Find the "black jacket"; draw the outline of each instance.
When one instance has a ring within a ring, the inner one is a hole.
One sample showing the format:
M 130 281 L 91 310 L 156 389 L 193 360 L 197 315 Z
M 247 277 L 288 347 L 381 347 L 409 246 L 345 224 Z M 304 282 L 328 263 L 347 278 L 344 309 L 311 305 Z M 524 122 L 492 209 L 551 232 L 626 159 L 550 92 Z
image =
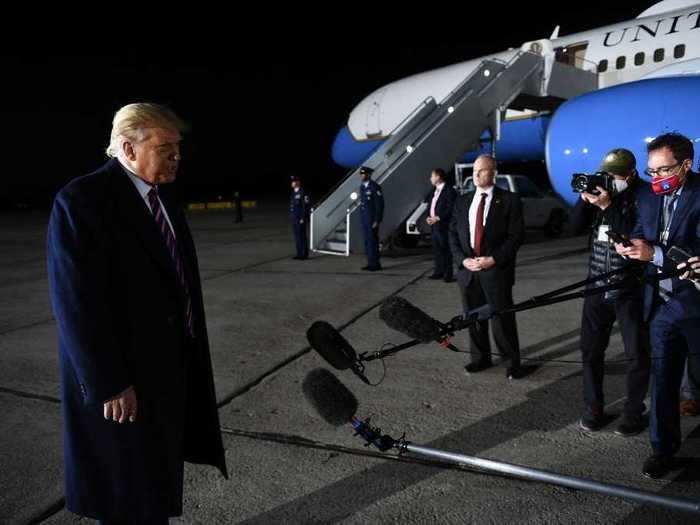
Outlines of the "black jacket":
M 524 225 L 521 200 L 517 194 L 494 187 L 492 200 L 486 220 L 481 248 L 481 256 L 491 256 L 495 259 L 496 267 L 480 272 L 480 281 L 490 304 L 496 308 L 506 306 L 509 289 L 513 286 L 515 279 L 515 267 L 517 252 L 524 239 Z M 474 197 L 474 191 L 463 196 L 459 196 L 455 203 L 449 232 L 450 243 L 455 263 L 458 267 L 457 280 L 460 286 L 467 287 L 472 277 L 472 272 L 463 267 L 462 260 L 475 256 L 470 241 L 469 209 Z
M 446 232 L 449 230 L 454 204 L 457 197 L 457 193 L 455 189 L 449 185 L 445 184 L 436 204 L 435 214 L 441 219 L 433 227 Z M 438 188 L 434 188 L 427 196 L 424 202 L 428 204 L 427 216 L 430 216 L 430 207 L 434 195 Z
M 601 225 L 607 225 L 610 231 L 629 236 L 633 229 L 638 217 L 638 199 L 640 192 L 649 192 L 649 184 L 637 176 L 627 190 L 612 196 L 611 203 L 605 210 L 579 199 L 571 214 L 571 227 L 575 235 L 579 235 L 585 232 L 589 232 L 589 243 L 591 250 L 591 255 L 589 261 L 589 277 L 597 276 L 626 267 L 631 267 L 635 270 L 641 272 L 643 264 L 633 261 L 628 261 L 617 254 L 614 244 L 606 240 L 598 240 L 598 230 Z M 642 287 L 609 292 L 605 294 L 605 299 L 610 300 L 626 297 L 641 299 Z M 621 279 L 623 275 L 618 275 L 609 280 L 592 283 L 588 287 L 601 286 L 607 284 L 612 284 L 614 280 Z

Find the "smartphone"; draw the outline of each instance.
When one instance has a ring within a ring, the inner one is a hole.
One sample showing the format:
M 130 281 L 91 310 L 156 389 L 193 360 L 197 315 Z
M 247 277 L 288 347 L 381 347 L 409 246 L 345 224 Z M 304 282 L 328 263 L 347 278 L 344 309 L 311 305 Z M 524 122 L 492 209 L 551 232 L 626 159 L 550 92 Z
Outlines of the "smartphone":
M 679 264 L 687 262 L 690 258 L 694 257 L 692 255 L 679 248 L 675 246 L 672 246 L 665 255 L 678 265 Z
M 615 243 L 620 244 L 625 247 L 629 247 L 633 246 L 628 237 L 625 235 L 609 230 L 606 233 L 610 239 Z

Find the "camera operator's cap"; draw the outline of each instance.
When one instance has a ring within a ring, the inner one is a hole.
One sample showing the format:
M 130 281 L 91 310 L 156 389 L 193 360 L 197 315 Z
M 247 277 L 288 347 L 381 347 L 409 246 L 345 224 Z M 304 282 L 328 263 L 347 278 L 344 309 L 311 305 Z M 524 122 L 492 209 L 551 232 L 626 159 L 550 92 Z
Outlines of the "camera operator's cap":
M 365 175 L 365 174 L 370 176 L 372 175 L 374 171 L 372 168 L 365 166 L 361 166 L 360 169 L 360 174 Z
M 615 174 L 625 174 L 633 171 L 636 167 L 636 158 L 632 152 L 623 148 L 618 148 L 612 150 L 606 154 L 598 171 L 602 171 Z

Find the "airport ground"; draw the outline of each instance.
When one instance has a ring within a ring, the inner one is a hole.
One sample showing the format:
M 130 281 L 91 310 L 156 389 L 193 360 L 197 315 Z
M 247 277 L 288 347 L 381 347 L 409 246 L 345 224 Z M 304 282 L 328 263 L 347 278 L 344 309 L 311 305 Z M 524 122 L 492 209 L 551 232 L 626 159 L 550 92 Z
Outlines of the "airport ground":
M 333 428 L 322 421 L 302 395 L 301 384 L 308 371 L 326 365 L 309 347 L 304 333 L 313 320 L 324 319 L 337 326 L 359 351 L 377 350 L 387 343 L 402 343 L 406 337 L 387 328 L 377 316 L 379 303 L 390 294 L 399 294 L 442 321 L 460 313 L 457 285 L 426 280 L 431 271 L 430 252 L 421 250 L 385 255 L 383 273 L 362 273 L 363 257 L 314 256 L 308 261 L 292 261 L 293 243 L 284 205 L 263 203 L 234 226 L 230 211 L 190 212 L 189 218 L 198 250 L 224 443 L 231 478 L 227 481 L 212 467 L 186 465 L 184 515 L 171 522 L 186 524 L 261 523 L 458 523 L 599 524 L 697 523 L 697 517 L 607 497 L 365 449 L 349 427 Z M 641 477 L 640 466 L 649 453 L 648 435 L 624 439 L 612 433 L 616 421 L 594 435 L 577 427 L 582 407 L 582 383 L 578 337 L 582 301 L 573 301 L 517 314 L 522 352 L 532 370 L 526 378 L 508 382 L 501 365 L 471 376 L 463 370 L 468 356 L 449 352 L 436 345 L 424 345 L 386 360 L 386 379 L 372 389 L 345 372 L 337 374 L 360 400 L 360 412 L 395 437 L 404 433 L 413 443 L 696 500 L 700 498 L 700 419 L 683 419 L 684 443 L 679 455 L 679 467 L 667 479 L 655 481 Z M 62 443 L 55 325 L 49 305 L 45 263 L 46 212 L 15 212 L 0 217 L 0 523 L 92 524 L 66 511 L 63 504 Z M 539 232 L 531 232 L 518 257 L 516 301 L 585 278 L 587 254 L 585 238 L 545 239 Z M 624 354 L 617 328 L 607 354 L 606 402 L 609 413 L 619 416 L 624 400 Z M 382 365 L 375 361 L 366 371 L 373 381 L 382 378 Z M 459 333 L 453 343 L 467 351 L 467 333 Z

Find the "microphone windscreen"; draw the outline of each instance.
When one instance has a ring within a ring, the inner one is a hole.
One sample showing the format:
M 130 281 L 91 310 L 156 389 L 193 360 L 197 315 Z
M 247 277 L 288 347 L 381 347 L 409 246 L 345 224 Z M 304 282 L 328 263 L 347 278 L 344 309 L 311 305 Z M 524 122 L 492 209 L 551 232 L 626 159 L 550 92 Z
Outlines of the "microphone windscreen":
M 307 331 L 307 338 L 311 347 L 317 352 L 334 368 L 340 370 L 344 370 L 350 368 L 357 360 L 357 355 L 355 351 L 348 341 L 331 325 L 324 321 L 315 321 Z
M 326 422 L 334 426 L 339 426 L 349 423 L 356 414 L 358 407 L 358 401 L 352 392 L 331 372 L 322 368 L 317 368 L 308 373 L 302 384 L 303 393 L 308 401 Z
M 402 297 L 396 296 L 392 296 L 383 301 L 379 311 L 379 317 L 387 326 L 408 336 L 426 343 L 438 340 L 441 335 L 440 324 L 434 319 Z

